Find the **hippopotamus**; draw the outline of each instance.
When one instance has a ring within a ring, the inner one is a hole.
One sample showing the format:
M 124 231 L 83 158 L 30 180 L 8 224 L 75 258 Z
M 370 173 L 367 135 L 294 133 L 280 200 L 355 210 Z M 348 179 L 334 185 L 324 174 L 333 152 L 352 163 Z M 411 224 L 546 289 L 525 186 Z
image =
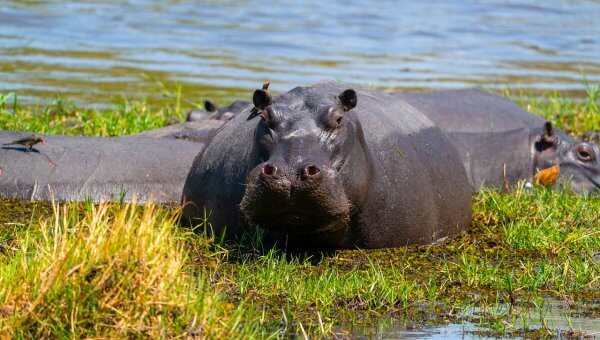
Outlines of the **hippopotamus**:
M 185 180 L 194 159 L 204 144 L 172 138 L 156 138 L 144 136 L 103 137 L 91 137 L 44 135 L 45 145 L 36 146 L 30 150 L 25 146 L 5 145 L 0 146 L 0 196 L 30 200 L 82 201 L 90 197 L 93 201 L 112 200 L 132 201 L 135 195 L 139 203 L 151 200 L 158 202 L 179 202 Z M 8 142 L 28 136 L 30 133 L 11 131 L 0 131 L 0 142 Z
M 338 248 L 376 248 L 429 243 L 465 230 L 470 223 L 472 195 L 468 178 L 457 151 L 449 137 L 421 112 L 395 96 L 374 90 L 352 88 L 329 82 L 322 82 L 309 86 L 296 88 L 274 97 L 263 90 L 255 90 L 252 107 L 245 107 L 236 117 L 224 125 L 193 162 L 183 189 L 184 216 L 193 219 L 209 214 L 213 231 L 225 230 L 229 234 L 238 235 L 248 225 L 263 228 L 268 234 L 290 242 Z
M 551 123 L 524 110 L 508 99 L 479 90 L 450 90 L 419 93 L 398 92 L 393 95 L 411 105 L 424 114 L 448 134 L 453 144 L 457 148 L 468 175 L 473 190 L 479 190 L 483 186 L 502 188 L 523 180 L 531 182 L 538 172 L 553 168 L 558 169 L 558 180 L 548 183 L 557 186 L 566 186 L 576 193 L 585 193 L 600 194 L 600 179 L 599 148 L 595 143 L 575 141 L 560 130 L 554 128 Z
M 229 105 L 225 107 L 220 107 L 211 101 L 207 99 L 204 103 L 205 111 L 196 109 L 189 112 L 186 119 L 187 122 L 192 122 L 203 121 L 211 119 L 219 121 L 226 121 L 231 119 L 237 115 L 240 111 L 247 107 L 250 103 L 244 100 L 235 100 Z

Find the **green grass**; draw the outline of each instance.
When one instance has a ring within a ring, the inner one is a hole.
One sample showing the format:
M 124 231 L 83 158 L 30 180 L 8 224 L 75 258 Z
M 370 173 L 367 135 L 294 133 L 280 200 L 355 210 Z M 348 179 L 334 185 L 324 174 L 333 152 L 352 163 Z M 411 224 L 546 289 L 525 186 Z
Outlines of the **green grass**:
M 600 299 L 600 263 L 592 257 L 600 252 L 600 200 L 540 189 L 505 194 L 494 192 L 482 192 L 475 201 L 474 221 L 470 231 L 439 245 L 407 247 L 381 250 L 349 250 L 326 253 L 301 254 L 261 248 L 259 241 L 242 245 L 216 242 L 213 238 L 177 226 L 178 213 L 167 207 L 108 204 L 73 203 L 60 206 L 3 201 L 1 210 L 37 210 L 31 216 L 9 217 L 0 221 L 4 226 L 0 241 L 0 329 L 18 336 L 174 336 L 196 333 L 212 337 L 285 335 L 289 333 L 319 335 L 345 334 L 342 325 L 371 325 L 383 316 L 393 316 L 414 323 L 441 323 L 471 321 L 503 334 L 539 334 L 539 330 L 512 327 L 521 316 L 519 309 L 536 308 L 542 313 L 549 300 L 572 301 L 574 306 L 565 315 L 581 314 L 599 318 L 600 312 L 594 303 Z M 486 311 L 484 317 L 474 318 L 469 311 L 476 305 Z
M 564 331 L 552 328 L 544 317 L 554 301 L 567 306 L 559 311 L 566 319 L 581 316 L 600 319 L 600 198 L 582 197 L 541 188 L 506 193 L 483 191 L 474 200 L 473 222 L 469 231 L 438 245 L 375 250 L 352 250 L 303 253 L 264 248 L 257 234 L 250 234 L 243 244 L 229 243 L 178 225 L 179 212 L 172 207 L 113 203 L 97 205 L 87 202 L 58 205 L 0 200 L 0 333 L 20 337 L 154 337 L 197 336 L 214 338 L 308 336 L 316 337 L 362 333 L 398 321 L 409 325 L 440 324 L 470 322 L 485 329 L 478 334 L 516 336 L 552 336 Z M 56 101 L 44 108 L 13 107 L 9 100 L 0 101 L 0 127 L 52 133 L 104 135 L 131 133 L 167 124 L 169 120 L 182 118 L 175 114 L 175 103 L 157 109 L 141 103 L 124 105 L 104 110 L 80 109 Z M 552 94 L 549 99 L 520 102 L 526 108 L 549 118 L 558 113 L 557 121 L 575 135 L 600 126 L 600 116 L 594 93 L 585 101 L 576 103 Z M 533 312 L 541 321 L 526 316 Z
M 144 102 L 130 102 L 126 100 L 107 108 L 100 109 L 88 108 L 78 108 L 69 100 L 58 96 L 45 105 L 32 107 L 18 105 L 18 98 L 13 94 L 0 94 L 0 128 L 7 130 L 34 131 L 40 133 L 71 135 L 104 136 L 112 136 L 132 134 L 149 130 L 184 121 L 186 112 L 181 110 L 181 103 L 178 94 L 172 99 L 173 103 L 158 107 L 153 107 Z M 197 105 L 189 104 L 190 108 L 195 108 Z
M 555 91 L 543 96 L 534 96 L 524 91 L 521 91 L 515 94 L 508 90 L 504 91 L 504 95 L 515 100 L 522 107 L 528 111 L 545 118 L 554 124 L 554 126 L 563 130 L 569 134 L 579 137 L 583 135 L 586 131 L 595 130 L 600 130 L 600 110 L 599 106 L 600 96 L 600 84 L 591 85 L 586 82 L 585 96 L 581 99 L 577 100 L 561 96 L 559 92 Z

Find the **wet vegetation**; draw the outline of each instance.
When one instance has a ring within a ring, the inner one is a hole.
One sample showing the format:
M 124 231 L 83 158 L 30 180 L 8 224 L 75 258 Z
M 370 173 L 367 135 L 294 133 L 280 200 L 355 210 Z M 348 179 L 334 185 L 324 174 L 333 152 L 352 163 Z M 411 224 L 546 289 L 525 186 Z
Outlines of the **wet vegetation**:
M 553 325 L 549 314 L 558 311 L 567 325 L 576 318 L 600 319 L 600 199 L 536 187 L 530 190 L 518 189 L 508 194 L 495 191 L 482 192 L 475 197 L 473 221 L 468 232 L 435 245 L 376 250 L 295 250 L 266 247 L 261 241 L 260 232 L 250 233 L 237 243 L 206 234 L 210 229 L 209 219 L 201 220 L 192 228 L 179 226 L 177 207 L 112 203 L 108 204 L 77 203 L 57 204 L 0 200 L 0 332 L 20 337 L 179 336 L 214 337 L 344 336 L 374 333 L 389 324 L 401 331 L 454 323 L 472 325 L 465 330 L 484 335 L 550 337 L 559 335 L 582 336 L 587 330 Z M 76 108 L 63 100 L 38 108 L 14 106 L 9 98 L 0 104 L 0 128 L 52 133 L 110 135 L 138 132 L 182 119 L 181 102 L 176 95 L 171 103 L 156 109 L 144 103 L 121 104 L 102 110 Z M 520 93 L 516 98 L 526 109 L 554 120 L 556 125 L 575 135 L 599 128 L 598 87 L 589 87 L 587 99 L 575 102 L 553 94 L 538 99 Z

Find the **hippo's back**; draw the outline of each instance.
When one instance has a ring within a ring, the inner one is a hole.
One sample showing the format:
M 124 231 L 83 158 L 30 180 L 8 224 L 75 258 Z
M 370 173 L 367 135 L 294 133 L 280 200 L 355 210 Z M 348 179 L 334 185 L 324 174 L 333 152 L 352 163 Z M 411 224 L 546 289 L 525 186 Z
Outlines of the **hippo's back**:
M 460 154 L 474 190 L 478 190 L 484 185 L 499 187 L 507 184 L 506 179 L 523 178 L 530 178 L 532 173 L 530 137 L 533 131 L 542 127 L 545 121 L 521 108 L 513 102 L 505 98 L 478 90 L 449 90 L 420 93 L 394 93 L 395 96 L 407 102 L 435 122 L 438 127 L 447 132 Z
M 505 98 L 479 90 L 470 89 L 462 90 L 448 90 L 418 93 L 397 92 L 393 94 L 402 99 L 416 108 L 436 123 L 439 127 L 448 132 L 477 133 L 501 133 L 525 128 L 529 129 L 542 127 L 544 120 L 524 110 L 513 102 Z
M 27 152 L 23 146 L 3 145 L 0 149 L 0 165 L 3 169 L 0 179 L 0 197 L 36 200 L 80 201 L 89 198 L 95 201 L 122 199 L 129 202 L 135 196 L 140 203 L 151 199 L 157 202 L 178 202 L 187 173 L 196 155 L 202 148 L 202 144 L 180 140 L 139 136 L 111 137 L 90 137 L 45 135 L 46 145 L 35 146 L 33 151 Z M 28 134 L 12 131 L 0 131 L 0 142 L 4 143 L 21 138 Z

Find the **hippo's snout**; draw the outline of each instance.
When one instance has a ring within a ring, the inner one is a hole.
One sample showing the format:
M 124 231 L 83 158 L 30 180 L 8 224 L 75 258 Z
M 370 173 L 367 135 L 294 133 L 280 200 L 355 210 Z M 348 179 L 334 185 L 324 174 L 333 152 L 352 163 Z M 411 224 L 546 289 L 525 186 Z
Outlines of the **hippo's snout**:
M 259 165 L 251 171 L 247 179 L 245 194 L 240 205 L 241 210 L 248 220 L 268 229 L 273 229 L 296 234 L 309 234 L 321 231 L 336 229 L 346 224 L 349 218 L 350 205 L 340 182 L 330 175 L 335 172 L 324 165 L 320 165 L 316 162 L 305 162 L 298 166 L 291 167 L 282 162 L 266 162 Z
M 299 172 L 299 176 L 298 177 L 300 181 L 314 181 L 319 180 L 323 178 L 321 168 L 317 165 L 309 163 L 302 166 Z M 272 163 L 264 163 L 261 168 L 260 172 L 260 176 L 261 180 L 268 182 L 272 181 L 276 181 L 285 175 L 284 174 L 280 167 Z

